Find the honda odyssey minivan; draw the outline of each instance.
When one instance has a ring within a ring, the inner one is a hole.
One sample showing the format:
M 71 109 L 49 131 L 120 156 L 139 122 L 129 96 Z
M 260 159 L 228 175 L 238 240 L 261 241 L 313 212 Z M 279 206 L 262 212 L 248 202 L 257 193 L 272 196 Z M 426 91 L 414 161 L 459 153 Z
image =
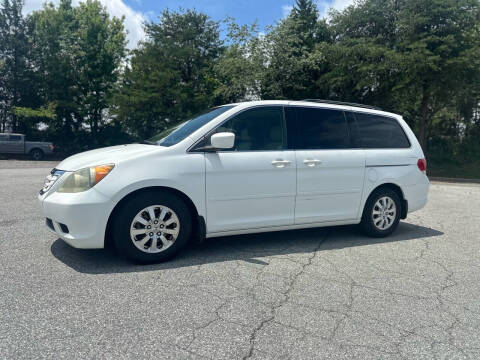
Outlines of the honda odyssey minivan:
M 370 236 L 383 237 L 392 233 L 408 213 L 422 208 L 426 203 L 429 186 L 424 155 L 416 138 L 401 116 L 361 105 L 310 100 L 304 101 L 253 101 L 215 107 L 191 119 L 171 127 L 143 143 L 109 147 L 77 154 L 61 162 L 47 177 L 38 199 L 49 229 L 75 248 L 103 248 L 110 241 L 121 254 L 136 262 L 146 263 L 167 260 L 188 244 L 189 239 L 334 225 L 357 224 Z

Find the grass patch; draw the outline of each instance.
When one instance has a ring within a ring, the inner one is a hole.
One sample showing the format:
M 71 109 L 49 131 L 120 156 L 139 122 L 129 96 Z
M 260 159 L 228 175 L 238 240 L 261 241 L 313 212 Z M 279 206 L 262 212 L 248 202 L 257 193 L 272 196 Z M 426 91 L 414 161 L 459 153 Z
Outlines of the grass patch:
M 427 172 L 429 176 L 440 177 L 455 178 L 476 179 L 480 179 L 480 161 L 477 161 L 469 163 L 459 163 L 441 162 L 429 161 L 427 168 Z

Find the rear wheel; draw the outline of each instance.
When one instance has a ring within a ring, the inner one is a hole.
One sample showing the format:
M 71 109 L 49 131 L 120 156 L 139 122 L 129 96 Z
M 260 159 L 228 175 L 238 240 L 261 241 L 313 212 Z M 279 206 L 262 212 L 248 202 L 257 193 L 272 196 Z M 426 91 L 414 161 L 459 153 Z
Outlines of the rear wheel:
M 41 160 L 43 158 L 44 154 L 42 150 L 38 149 L 34 149 L 30 151 L 30 157 L 34 160 Z
M 138 263 L 150 263 L 168 260 L 178 253 L 187 243 L 191 233 L 192 222 L 190 213 L 188 208 L 180 198 L 168 192 L 149 192 L 140 194 L 126 201 L 123 205 L 114 221 L 113 236 L 115 245 L 120 254 Z
M 401 202 L 396 192 L 388 188 L 381 188 L 374 191 L 370 196 L 366 202 L 362 218 L 361 225 L 362 228 L 367 235 L 375 237 L 384 237 L 390 235 L 397 227 L 400 219 L 401 211 Z

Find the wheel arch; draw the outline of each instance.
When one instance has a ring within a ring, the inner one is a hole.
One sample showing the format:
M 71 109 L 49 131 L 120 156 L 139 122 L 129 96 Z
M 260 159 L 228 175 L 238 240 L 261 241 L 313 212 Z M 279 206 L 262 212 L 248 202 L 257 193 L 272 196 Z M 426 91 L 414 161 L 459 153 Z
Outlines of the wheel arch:
M 124 203 L 133 197 L 146 192 L 160 192 L 160 191 L 172 193 L 174 194 L 183 200 L 189 209 L 190 213 L 192 217 L 192 234 L 198 233 L 199 221 L 196 220 L 200 218 L 199 215 L 198 210 L 193 201 L 183 192 L 177 189 L 171 187 L 165 186 L 147 186 L 130 192 L 122 197 L 117 203 L 113 209 L 110 213 L 105 231 L 105 247 L 110 247 L 112 244 L 112 231 L 113 221 L 116 215 L 121 209 Z
M 362 217 L 365 210 L 365 206 L 367 205 L 368 201 L 374 192 L 380 189 L 388 188 L 396 193 L 400 199 L 401 203 L 401 213 L 400 215 L 401 219 L 405 219 L 407 217 L 408 209 L 408 203 L 406 199 L 405 198 L 404 193 L 401 187 L 398 185 L 394 183 L 390 182 L 386 182 L 379 185 L 372 189 L 367 197 L 363 206 L 362 213 Z

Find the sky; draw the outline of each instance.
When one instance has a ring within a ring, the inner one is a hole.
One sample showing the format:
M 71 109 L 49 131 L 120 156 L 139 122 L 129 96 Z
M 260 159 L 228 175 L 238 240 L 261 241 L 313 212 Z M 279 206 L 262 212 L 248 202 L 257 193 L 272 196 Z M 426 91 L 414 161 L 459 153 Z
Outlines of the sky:
M 261 32 L 268 25 L 273 24 L 289 14 L 295 0 L 181 0 L 100 0 L 110 14 L 117 17 L 125 16 L 124 26 L 128 31 L 128 48 L 135 48 L 137 43 L 146 36 L 141 25 L 146 21 L 156 21 L 164 9 L 177 10 L 181 7 L 185 9 L 189 8 L 206 13 L 214 20 L 222 20 L 228 16 L 234 18 L 238 24 L 251 24 L 256 20 Z M 354 0 L 317 0 L 317 5 L 320 11 L 321 16 L 326 16 L 330 8 L 341 10 L 354 2 Z M 41 8 L 45 0 L 25 0 L 24 13 L 28 13 Z M 48 0 L 56 5 L 60 0 Z M 82 0 L 72 0 L 74 6 Z

